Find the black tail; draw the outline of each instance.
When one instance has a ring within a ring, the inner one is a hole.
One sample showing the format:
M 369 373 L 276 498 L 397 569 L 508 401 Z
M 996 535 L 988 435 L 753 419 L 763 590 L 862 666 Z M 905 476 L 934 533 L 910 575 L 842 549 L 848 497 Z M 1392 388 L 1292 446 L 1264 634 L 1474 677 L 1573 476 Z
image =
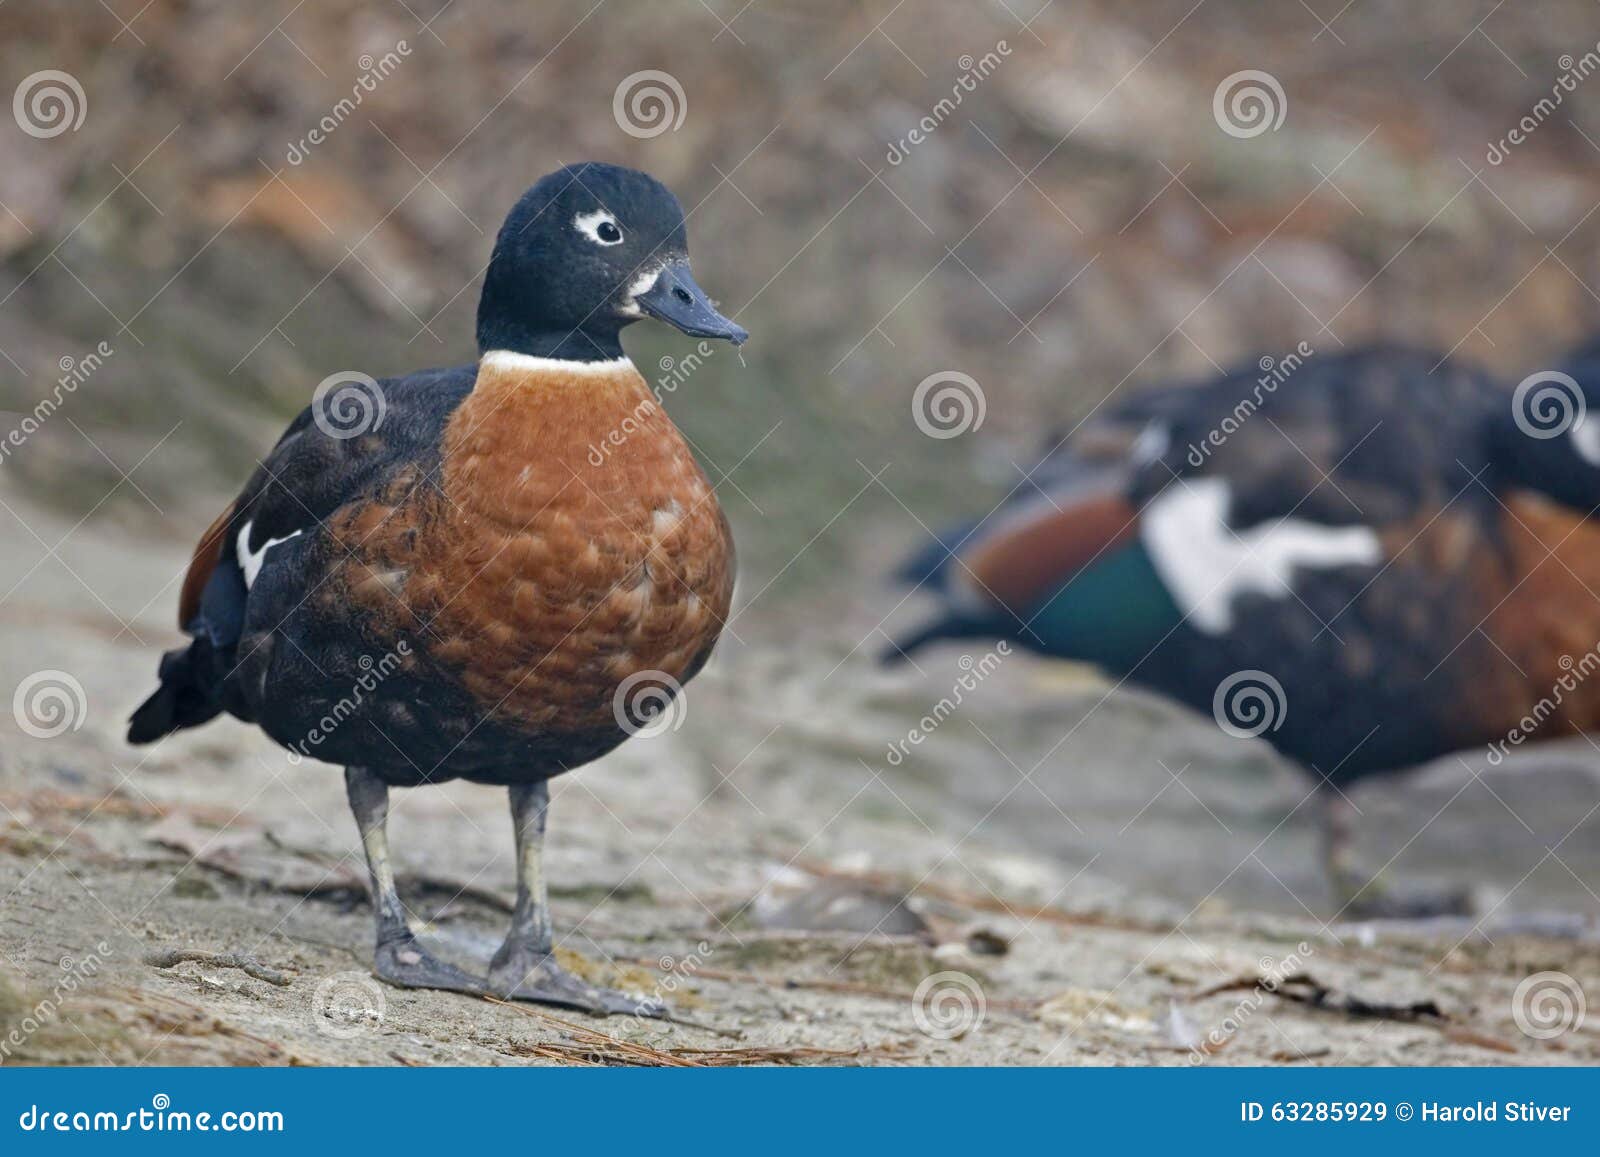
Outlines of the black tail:
M 888 647 L 878 654 L 879 665 L 888 666 L 907 660 L 914 652 L 936 641 L 975 638 L 997 638 L 1007 635 L 992 619 L 985 617 L 979 618 L 950 613 L 928 623 L 899 639 L 892 639 Z
M 188 648 L 167 652 L 162 658 L 159 669 L 160 687 L 131 715 L 127 737 L 131 744 L 149 743 L 178 730 L 203 724 L 217 715 L 223 709 L 218 696 L 200 680 L 201 674 L 211 668 L 212 642 L 203 636 L 195 639 Z

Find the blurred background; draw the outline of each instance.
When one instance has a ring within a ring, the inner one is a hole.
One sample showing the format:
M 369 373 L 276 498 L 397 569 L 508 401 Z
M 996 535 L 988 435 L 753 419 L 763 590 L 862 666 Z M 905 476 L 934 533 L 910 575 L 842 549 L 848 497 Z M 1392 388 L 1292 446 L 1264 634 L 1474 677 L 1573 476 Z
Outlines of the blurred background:
M 770 887 L 775 864 L 828 866 L 1102 914 L 1320 922 L 1330 912 L 1301 781 L 1267 748 L 1082 669 L 1016 656 L 906 758 L 888 755 L 987 645 L 932 651 L 917 671 L 880 672 L 871 659 L 923 606 L 887 579 L 896 560 L 953 520 L 985 514 L 1021 482 L 1049 431 L 1068 428 L 1109 397 L 1286 352 L 1395 339 L 1484 364 L 1513 382 L 1590 334 L 1600 313 L 1600 80 L 1580 79 L 1548 115 L 1533 109 L 1600 41 L 1600 12 L 1587 0 L 1541 3 L 1537 16 L 1495 3 L 984 0 L 553 2 L 386 0 L 264 3 L 12 0 L 0 7 L 0 75 L 16 116 L 0 123 L 0 425 L 17 428 L 44 398 L 60 403 L 0 459 L 0 690 L 43 668 L 72 673 L 88 705 L 79 726 L 46 740 L 7 729 L 0 772 L 19 893 L 48 909 L 83 890 L 167 929 L 227 917 L 199 886 L 177 911 L 165 868 L 144 885 L 105 864 L 202 858 L 147 831 L 183 806 L 244 815 L 286 846 L 341 860 L 354 848 L 333 771 L 288 764 L 263 738 L 227 721 L 142 754 L 121 746 L 122 719 L 150 685 L 189 548 L 321 379 L 341 369 L 384 375 L 470 360 L 479 277 L 503 214 L 529 182 L 561 164 L 592 158 L 648 169 L 681 197 L 699 279 L 754 338 L 685 363 L 693 345 L 655 325 L 630 329 L 627 348 L 699 451 L 733 524 L 742 563 L 734 618 L 715 661 L 689 692 L 685 726 L 561 783 L 554 868 L 610 894 L 633 881 L 691 924 Z M 1496 916 L 1600 914 L 1594 828 L 1545 853 L 1595 799 L 1594 751 L 1580 740 L 1489 769 L 1479 755 L 1359 788 L 1362 856 L 1409 880 L 1471 882 Z M 511 879 L 498 797 L 457 785 L 397 816 L 399 853 L 453 879 Z M 929 438 L 912 418 L 912 391 L 935 372 L 968 374 L 981 388 L 982 418 L 957 437 Z M 1213 107 L 1219 84 L 1245 69 L 1271 76 L 1276 126 L 1227 132 Z M 351 916 L 337 935 L 359 945 L 367 926 Z M 1521 144 L 1505 137 L 1529 116 L 1540 120 Z

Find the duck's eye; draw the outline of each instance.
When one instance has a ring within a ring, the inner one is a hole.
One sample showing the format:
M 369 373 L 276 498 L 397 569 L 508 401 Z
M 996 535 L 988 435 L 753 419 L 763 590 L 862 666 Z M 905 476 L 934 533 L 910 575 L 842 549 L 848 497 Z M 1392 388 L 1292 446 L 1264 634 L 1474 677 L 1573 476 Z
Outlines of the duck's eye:
M 606 210 L 597 210 L 589 213 L 579 214 L 574 220 L 575 228 L 593 242 L 607 246 L 619 244 L 623 239 L 623 234 L 614 217 Z

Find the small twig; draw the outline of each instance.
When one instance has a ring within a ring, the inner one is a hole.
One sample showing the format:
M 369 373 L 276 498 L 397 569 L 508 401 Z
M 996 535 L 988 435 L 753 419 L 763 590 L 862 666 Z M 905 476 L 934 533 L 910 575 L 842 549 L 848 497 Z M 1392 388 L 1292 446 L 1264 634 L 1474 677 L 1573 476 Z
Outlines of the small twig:
M 218 967 L 238 969 L 255 978 L 280 987 L 289 987 L 293 981 L 282 972 L 265 965 L 252 956 L 234 953 L 216 953 L 198 950 L 173 949 L 147 954 L 142 962 L 157 968 L 169 968 L 184 962 L 194 962 Z
M 1452 1021 L 1433 999 L 1404 1003 L 1393 1003 L 1372 1001 L 1352 993 L 1339 992 L 1317 981 L 1307 974 L 1299 973 L 1285 978 L 1279 985 L 1269 990 L 1274 996 L 1311 1007 L 1363 1019 L 1380 1019 L 1425 1026 L 1439 1032 L 1454 1041 L 1496 1051 L 1515 1054 L 1518 1050 L 1511 1044 Z

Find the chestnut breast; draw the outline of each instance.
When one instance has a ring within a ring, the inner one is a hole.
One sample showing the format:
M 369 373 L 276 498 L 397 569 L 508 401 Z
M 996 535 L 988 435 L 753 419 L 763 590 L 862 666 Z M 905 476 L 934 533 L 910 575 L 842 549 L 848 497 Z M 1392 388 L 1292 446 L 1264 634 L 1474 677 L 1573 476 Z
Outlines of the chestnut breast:
M 627 676 L 651 670 L 684 681 L 705 661 L 729 612 L 735 562 L 729 530 L 710 484 L 643 378 L 626 359 L 589 367 L 492 352 L 481 361 L 476 385 L 446 426 L 438 484 L 418 486 L 398 519 L 373 511 L 361 575 L 348 585 L 353 597 L 402 607 L 424 654 L 453 674 L 491 717 L 532 731 L 580 733 L 615 727 L 612 696 Z M 360 540 L 366 519 L 359 514 L 346 532 Z
M 1504 587 L 1483 620 L 1482 629 L 1507 660 L 1500 665 L 1502 677 L 1521 685 L 1499 699 L 1493 721 L 1498 735 L 1521 724 L 1521 718 L 1543 701 L 1553 712 L 1550 727 L 1552 732 L 1600 729 L 1600 598 L 1600 521 L 1532 492 L 1513 492 L 1504 503 L 1500 532 L 1505 552 Z

